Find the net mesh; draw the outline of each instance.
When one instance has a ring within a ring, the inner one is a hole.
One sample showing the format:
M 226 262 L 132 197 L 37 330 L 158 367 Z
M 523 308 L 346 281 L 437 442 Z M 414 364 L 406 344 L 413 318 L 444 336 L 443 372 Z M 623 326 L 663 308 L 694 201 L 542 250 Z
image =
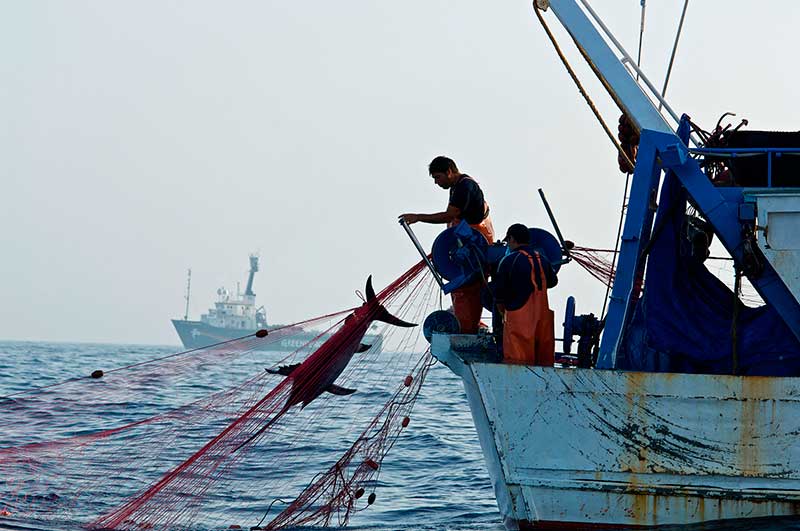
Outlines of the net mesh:
M 0 397 L 0 510 L 8 517 L 68 528 L 82 526 L 94 529 L 209 529 L 244 520 L 272 529 L 309 524 L 346 523 L 352 513 L 371 504 L 382 460 L 404 428 L 432 359 L 421 341 L 421 326 L 406 328 L 379 321 L 385 314 L 419 324 L 439 300 L 436 287 L 420 262 L 363 305 L 271 330 L 266 337 L 249 336 L 208 347 L 169 355 L 104 371 L 102 377 L 82 376 Z M 301 346 L 286 354 L 269 348 L 291 339 L 302 338 Z M 290 374 L 274 374 L 263 370 L 298 365 Z M 358 390 L 350 396 L 340 396 L 349 389 Z

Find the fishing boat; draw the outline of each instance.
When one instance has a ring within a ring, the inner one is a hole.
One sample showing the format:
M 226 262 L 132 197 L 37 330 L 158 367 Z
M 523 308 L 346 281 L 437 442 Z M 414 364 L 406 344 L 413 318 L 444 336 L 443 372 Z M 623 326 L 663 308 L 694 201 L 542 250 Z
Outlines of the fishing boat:
M 601 317 L 574 314 L 574 300 L 568 303 L 564 321 L 563 350 L 554 367 L 504 364 L 490 335 L 460 335 L 444 320 L 431 327 L 431 352 L 462 380 L 503 521 L 509 529 L 600 529 L 678 525 L 751 518 L 800 516 L 800 164 L 800 137 L 797 133 L 752 131 L 722 126 L 706 133 L 686 116 L 675 113 L 585 0 L 539 0 L 534 7 L 540 17 L 554 13 L 637 133 L 638 147 L 607 313 Z M 705 263 L 712 237 L 718 240 L 730 256 L 737 276 L 733 290 L 710 273 Z M 749 281 L 764 302 L 756 308 L 745 306 L 737 295 L 740 282 Z M 478 273 L 468 270 L 474 259 L 461 261 L 458 282 Z M 562 243 L 554 260 L 570 261 L 570 248 Z M 454 261 L 471 247 L 458 240 L 458 253 L 444 254 Z M 574 337 L 578 337 L 578 363 L 570 363 Z M 445 281 L 455 276 L 437 266 Z
M 184 347 L 188 349 L 202 348 L 252 335 L 261 329 L 271 330 L 282 329 L 281 339 L 260 344 L 257 349 L 263 350 L 293 352 L 319 340 L 327 339 L 329 334 L 295 325 L 288 329 L 286 325 L 268 325 L 265 306 L 257 306 L 256 295 L 253 290 L 255 274 L 259 271 L 259 256 L 250 254 L 249 261 L 250 267 L 244 293 L 234 292 L 225 287 L 220 287 L 217 291 L 217 300 L 212 307 L 197 320 L 189 320 L 188 313 L 191 283 L 191 270 L 187 281 L 186 310 L 183 319 L 173 319 L 172 323 Z M 366 343 L 373 345 L 382 341 L 380 334 L 368 333 L 365 337 Z M 376 348 L 381 348 L 379 343 Z

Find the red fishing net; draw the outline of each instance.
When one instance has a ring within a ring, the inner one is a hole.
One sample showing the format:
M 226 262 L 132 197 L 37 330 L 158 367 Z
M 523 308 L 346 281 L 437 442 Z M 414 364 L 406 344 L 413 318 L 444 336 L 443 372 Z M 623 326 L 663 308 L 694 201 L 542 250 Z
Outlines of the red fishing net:
M 616 251 L 605 249 L 600 249 L 575 246 L 570 252 L 570 257 L 593 277 L 610 287 L 612 286 L 615 272 L 614 262 L 613 257 Z
M 271 514 L 267 530 L 303 524 L 345 523 L 360 502 L 364 508 L 374 499 L 374 482 L 386 454 L 404 427 L 431 362 L 421 337 L 421 326 L 407 328 L 403 322 L 420 323 L 438 301 L 438 290 L 420 262 L 376 295 L 368 285 L 364 305 L 270 331 L 265 337 L 250 336 L 207 348 L 184 352 L 75 378 L 0 398 L 0 477 L 0 511 L 10 516 L 62 527 L 79 524 L 95 529 L 210 529 L 247 519 L 251 525 Z M 269 343 L 293 337 L 313 338 L 286 356 L 269 354 Z M 31 418 L 37 418 L 35 433 L 28 430 Z M 157 394 L 159 402 L 148 403 Z

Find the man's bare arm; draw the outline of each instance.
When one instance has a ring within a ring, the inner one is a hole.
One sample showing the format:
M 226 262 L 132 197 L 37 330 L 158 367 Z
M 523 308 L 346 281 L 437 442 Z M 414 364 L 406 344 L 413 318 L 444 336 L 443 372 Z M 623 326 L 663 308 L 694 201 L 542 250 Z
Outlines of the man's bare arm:
M 405 220 L 409 224 L 420 222 L 435 224 L 440 224 L 449 223 L 461 216 L 461 209 L 449 204 L 447 210 L 443 212 L 428 214 L 415 214 L 409 213 L 403 214 L 399 217 Z

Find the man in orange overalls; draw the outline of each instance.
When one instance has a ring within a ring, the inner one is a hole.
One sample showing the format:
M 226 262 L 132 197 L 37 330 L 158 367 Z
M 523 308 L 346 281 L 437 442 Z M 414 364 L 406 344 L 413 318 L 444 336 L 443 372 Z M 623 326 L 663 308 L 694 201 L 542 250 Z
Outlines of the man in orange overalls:
M 446 211 L 429 214 L 417 214 L 407 213 L 400 216 L 409 224 L 420 222 L 439 224 L 446 224 L 450 227 L 457 225 L 463 219 L 482 234 L 490 244 L 495 236 L 489 212 L 489 207 L 484 198 L 483 192 L 477 182 L 469 176 L 460 172 L 452 159 L 440 155 L 432 160 L 428 167 L 430 175 L 438 186 L 449 191 L 449 201 Z M 477 280 L 452 292 L 453 309 L 461 328 L 463 334 L 474 334 L 478 331 L 482 309 L 480 298 L 482 280 Z
M 555 341 L 554 336 L 554 315 L 548 304 L 547 289 L 557 285 L 557 278 L 548 260 L 536 250 L 529 246 L 530 234 L 527 228 L 521 224 L 515 224 L 509 227 L 505 240 L 511 252 L 502 259 L 494 276 L 495 300 L 498 309 L 503 315 L 503 358 L 505 362 L 530 365 L 552 366 L 554 362 Z

